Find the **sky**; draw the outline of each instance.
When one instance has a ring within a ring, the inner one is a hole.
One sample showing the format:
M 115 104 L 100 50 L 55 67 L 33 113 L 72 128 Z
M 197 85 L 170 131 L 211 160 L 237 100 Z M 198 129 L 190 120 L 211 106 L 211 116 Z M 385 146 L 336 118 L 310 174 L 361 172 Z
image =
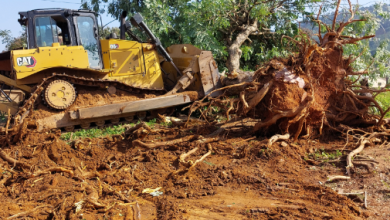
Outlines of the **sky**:
M 81 0 L 27 0 L 0 0 L 1 9 L 0 18 L 0 30 L 10 30 L 13 37 L 20 36 L 22 32 L 22 28 L 18 22 L 19 16 L 18 12 L 27 11 L 34 9 L 54 8 L 58 8 L 79 9 L 81 4 Z M 103 23 L 104 25 L 115 19 L 105 13 L 102 17 Z M 119 27 L 119 21 L 114 21 L 107 26 L 111 27 Z M 0 51 L 3 51 L 6 47 L 0 42 Z M 99 26 L 100 24 L 100 18 L 99 20 Z
M 61 8 L 76 9 L 80 8 L 81 0 L 0 0 L 1 9 L 0 18 L 0 30 L 10 30 L 13 37 L 21 36 L 22 28 L 18 22 L 19 16 L 18 12 L 22 11 L 26 11 L 34 9 L 53 8 Z M 358 0 L 359 4 L 364 6 L 368 6 L 375 3 L 380 1 L 378 0 Z M 103 24 L 106 24 L 115 19 L 105 13 L 102 17 L 103 19 Z M 114 21 L 107 26 L 111 27 L 119 27 L 119 21 Z M 5 50 L 4 45 L 0 42 L 0 51 Z M 390 2 L 389 0 L 381 1 L 389 4 Z M 347 4 L 347 0 L 343 0 L 343 4 Z M 356 4 L 356 0 L 351 0 L 353 4 Z

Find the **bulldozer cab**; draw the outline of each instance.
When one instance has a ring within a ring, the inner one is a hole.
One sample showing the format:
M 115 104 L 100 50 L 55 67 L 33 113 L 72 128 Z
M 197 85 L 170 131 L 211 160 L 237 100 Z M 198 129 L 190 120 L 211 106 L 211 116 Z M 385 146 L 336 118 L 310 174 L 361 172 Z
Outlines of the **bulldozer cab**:
M 52 46 L 53 43 L 58 43 L 64 46 L 83 46 L 88 54 L 88 60 L 91 68 L 96 69 L 102 69 L 103 65 L 101 53 L 101 47 L 98 36 L 98 27 L 95 12 L 88 10 L 51 9 L 38 9 L 25 12 L 19 12 L 20 17 L 19 22 L 21 25 L 26 27 L 27 36 L 28 49 L 32 49 L 42 47 Z

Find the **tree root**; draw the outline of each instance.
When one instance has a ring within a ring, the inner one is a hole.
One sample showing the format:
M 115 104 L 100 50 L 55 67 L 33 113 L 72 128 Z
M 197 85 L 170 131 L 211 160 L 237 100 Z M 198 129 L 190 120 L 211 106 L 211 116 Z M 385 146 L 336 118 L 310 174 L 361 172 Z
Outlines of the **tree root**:
M 47 169 L 43 171 L 39 171 L 32 174 L 27 178 L 32 178 L 40 176 L 40 175 L 51 174 L 51 172 L 64 172 L 69 174 L 72 179 L 74 175 L 74 172 L 71 170 L 66 169 L 62 167 L 53 167 L 48 169 Z
M 365 135 L 359 139 L 358 144 L 359 142 L 359 147 L 349 153 L 347 157 L 347 168 L 346 166 L 347 174 L 350 175 L 351 173 L 351 169 L 355 168 L 354 167 L 354 165 L 352 161 L 352 157 L 361 152 L 362 152 L 366 144 L 371 144 L 371 139 L 380 136 L 390 136 L 390 133 L 386 132 L 384 132 L 378 133 L 377 132 L 370 134 L 367 138 L 366 135 Z M 360 165 L 364 165 L 366 164 L 362 164 Z
M 193 166 L 194 168 L 196 164 L 203 161 L 204 159 L 212 153 L 212 148 L 211 144 L 207 144 L 208 148 L 209 151 L 205 154 L 199 159 L 194 162 L 189 169 L 193 168 Z
M 179 158 L 179 162 L 184 163 L 185 163 L 185 159 L 192 154 L 196 152 L 196 151 L 200 148 L 196 147 L 195 148 L 186 153 L 181 154 Z
M 28 164 L 14 159 L 9 156 L 2 150 L 0 150 L 0 156 L 1 158 L 9 163 L 15 167 L 18 166 L 23 167 L 21 168 L 31 169 L 31 166 Z
M 185 157 L 186 158 L 190 155 L 196 152 L 199 148 L 197 147 L 193 149 L 186 153 L 182 153 L 184 154 L 180 155 L 179 160 L 180 164 L 184 165 L 187 168 L 181 169 L 176 171 L 171 174 L 173 176 L 179 173 L 186 172 L 187 172 L 191 169 L 196 166 L 196 164 L 203 161 L 206 157 L 210 155 L 212 151 L 212 146 L 208 142 L 207 146 L 209 151 L 205 154 L 199 159 L 194 162 L 190 160 L 189 161 L 185 161 Z
M 158 116 L 162 122 L 167 123 L 171 123 L 175 126 L 180 126 L 189 125 L 187 124 L 191 123 L 191 125 L 197 125 L 204 124 L 205 122 L 205 121 L 195 118 L 189 118 L 186 120 L 174 117 L 168 116 L 166 116 L 158 114 Z
M 146 134 L 147 135 L 149 133 L 169 132 L 171 130 L 167 129 L 153 129 L 148 126 L 145 122 L 142 122 L 133 127 L 128 128 L 125 132 L 125 135 L 128 135 L 136 133 L 142 128 L 142 129 L 146 131 L 138 132 L 138 133 L 142 133 L 142 132 Z M 140 136 L 140 134 L 138 134 L 136 135 Z
M 79 167 L 78 167 L 75 173 L 77 174 L 74 177 L 74 178 L 79 180 L 83 182 L 87 179 L 95 178 L 96 177 L 101 178 L 101 174 L 100 174 L 95 170 L 91 172 L 85 172 Z
M 290 138 L 290 134 L 288 133 L 284 135 L 280 135 L 278 134 L 271 137 L 268 142 L 268 147 L 269 149 L 272 145 L 274 143 L 280 140 L 288 140 Z
M 350 180 L 350 177 L 348 176 L 328 176 L 328 177 L 327 181 L 330 182 L 336 180 Z
M 245 107 L 245 104 L 248 106 L 244 109 L 244 110 L 243 114 L 245 115 L 259 103 L 261 102 L 261 101 L 265 96 L 268 92 L 270 88 L 271 88 L 273 84 L 273 80 L 269 81 L 271 82 L 266 83 L 260 91 L 256 93 L 256 95 L 251 99 L 250 99 L 249 103 L 244 102 L 246 103 L 243 103 Z
M 370 143 L 370 140 L 365 138 L 361 138 L 359 142 L 361 142 L 360 143 L 359 147 L 354 150 L 348 154 L 347 159 L 347 168 L 346 166 L 347 174 L 349 175 L 351 174 L 350 169 L 354 167 L 354 166 L 352 162 L 352 157 L 357 154 L 361 152 L 364 148 L 367 143 Z
M 275 115 L 270 119 L 264 122 L 260 122 L 256 124 L 252 131 L 252 133 L 256 132 L 262 128 L 264 127 L 268 127 L 271 125 L 277 123 L 275 122 L 281 118 L 288 117 L 293 117 L 297 115 L 302 112 L 302 111 L 308 107 L 313 99 L 312 97 L 308 95 L 306 99 L 309 101 L 305 104 L 302 104 L 299 106 L 293 109 L 287 111 L 283 111 L 278 114 Z
M 246 127 L 252 127 L 256 125 L 260 120 L 254 119 L 244 119 L 236 121 L 235 121 L 224 124 L 218 129 L 212 133 L 204 137 L 200 135 L 191 135 L 176 139 L 168 141 L 148 143 L 143 142 L 139 140 L 134 140 L 133 143 L 134 146 L 140 146 L 146 148 L 151 149 L 164 146 L 169 146 L 178 144 L 184 142 L 192 141 L 197 140 L 193 143 L 198 144 L 202 144 L 214 142 L 223 139 L 222 134 L 226 131 L 232 129 Z
M 138 201 L 135 206 L 133 206 L 134 215 L 134 219 L 137 220 L 141 220 L 141 211 Z
M 19 213 L 14 215 L 7 218 L 8 220 L 24 217 L 28 216 L 35 213 L 37 210 L 48 207 L 50 208 L 54 208 L 52 206 L 48 205 L 42 205 L 44 206 L 39 206 L 31 210 L 24 212 Z
M 106 209 L 107 207 L 107 206 L 98 202 L 98 197 L 99 199 L 98 192 L 91 186 L 86 186 L 85 189 L 88 195 L 86 198 L 74 204 L 76 208 L 76 213 L 80 211 L 83 207 L 86 202 L 87 204 L 87 202 L 91 204 L 96 208 L 100 208 Z
M 182 138 L 172 140 L 168 141 L 159 142 L 151 143 L 145 143 L 139 140 L 135 140 L 131 143 L 133 143 L 133 145 L 137 145 L 142 147 L 151 149 L 163 146 L 167 146 L 174 145 L 184 142 L 190 141 L 202 138 L 202 136 L 198 135 L 189 135 L 191 136 L 186 136 Z
M 134 202 L 134 201 L 127 198 L 121 193 L 114 189 L 109 185 L 105 183 L 103 185 L 103 190 L 108 191 L 106 192 L 112 193 L 118 196 L 118 198 L 119 196 L 121 200 L 125 202 L 130 203 Z
M 364 194 L 364 206 L 367 210 L 368 209 L 367 200 L 367 191 L 365 191 Z

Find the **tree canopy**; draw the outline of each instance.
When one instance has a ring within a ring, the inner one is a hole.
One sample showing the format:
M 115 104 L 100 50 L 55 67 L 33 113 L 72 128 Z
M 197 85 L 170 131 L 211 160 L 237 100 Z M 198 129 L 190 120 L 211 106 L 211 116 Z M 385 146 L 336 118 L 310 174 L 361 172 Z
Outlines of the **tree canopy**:
M 202 49 L 211 50 L 221 67 L 227 66 L 230 72 L 240 69 L 255 70 L 256 66 L 272 57 L 287 55 L 287 51 L 281 40 L 282 35 L 295 36 L 298 32 L 298 25 L 297 20 L 299 16 L 311 14 L 304 9 L 318 0 L 242 0 L 197 0 L 193 1 L 183 0 L 82 0 L 82 7 L 103 13 L 107 13 L 118 19 L 123 10 L 128 11 L 130 16 L 138 12 L 142 14 L 150 28 L 161 40 L 164 46 L 176 44 L 190 43 Z

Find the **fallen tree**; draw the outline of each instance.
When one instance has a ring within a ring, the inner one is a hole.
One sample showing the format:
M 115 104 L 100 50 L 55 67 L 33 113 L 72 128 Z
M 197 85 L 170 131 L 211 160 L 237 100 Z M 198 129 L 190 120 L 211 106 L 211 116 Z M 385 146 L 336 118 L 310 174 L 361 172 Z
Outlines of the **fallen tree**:
M 326 26 L 326 33 L 322 33 L 320 28 L 317 35 L 320 42 L 316 42 L 303 32 L 294 38 L 284 37 L 298 49 L 287 59 L 275 58 L 253 73 L 253 77 L 244 77 L 251 80 L 235 84 L 231 82 L 237 79 L 222 78 L 223 83 L 229 85 L 221 89 L 225 92 L 216 98 L 208 97 L 195 103 L 190 107 L 190 112 L 200 111 L 203 118 L 208 120 L 207 116 L 212 113 L 212 107 L 217 107 L 223 109 L 227 118 L 233 117 L 258 119 L 259 121 L 252 129 L 252 133 L 263 132 L 289 134 L 296 140 L 300 135 L 316 137 L 323 134 L 327 130 L 345 132 L 337 128 L 341 126 L 367 127 L 374 126 L 378 129 L 387 122 L 382 119 L 388 110 L 384 111 L 371 94 L 388 91 L 387 89 L 373 90 L 363 85 L 359 85 L 359 80 L 352 80 L 351 76 L 360 77 L 368 71 L 354 71 L 351 65 L 357 57 L 343 56 L 343 46 L 374 37 L 376 35 L 371 35 L 360 37 L 347 36 L 342 32 L 349 24 L 363 20 L 354 19 L 355 13 L 349 0 L 350 12 L 351 16 L 347 21 L 336 24 L 337 12 L 330 27 L 319 20 L 320 12 L 315 20 L 321 26 Z M 371 114 L 368 108 L 376 108 L 379 115 Z M 208 109 L 204 110 L 205 105 Z

